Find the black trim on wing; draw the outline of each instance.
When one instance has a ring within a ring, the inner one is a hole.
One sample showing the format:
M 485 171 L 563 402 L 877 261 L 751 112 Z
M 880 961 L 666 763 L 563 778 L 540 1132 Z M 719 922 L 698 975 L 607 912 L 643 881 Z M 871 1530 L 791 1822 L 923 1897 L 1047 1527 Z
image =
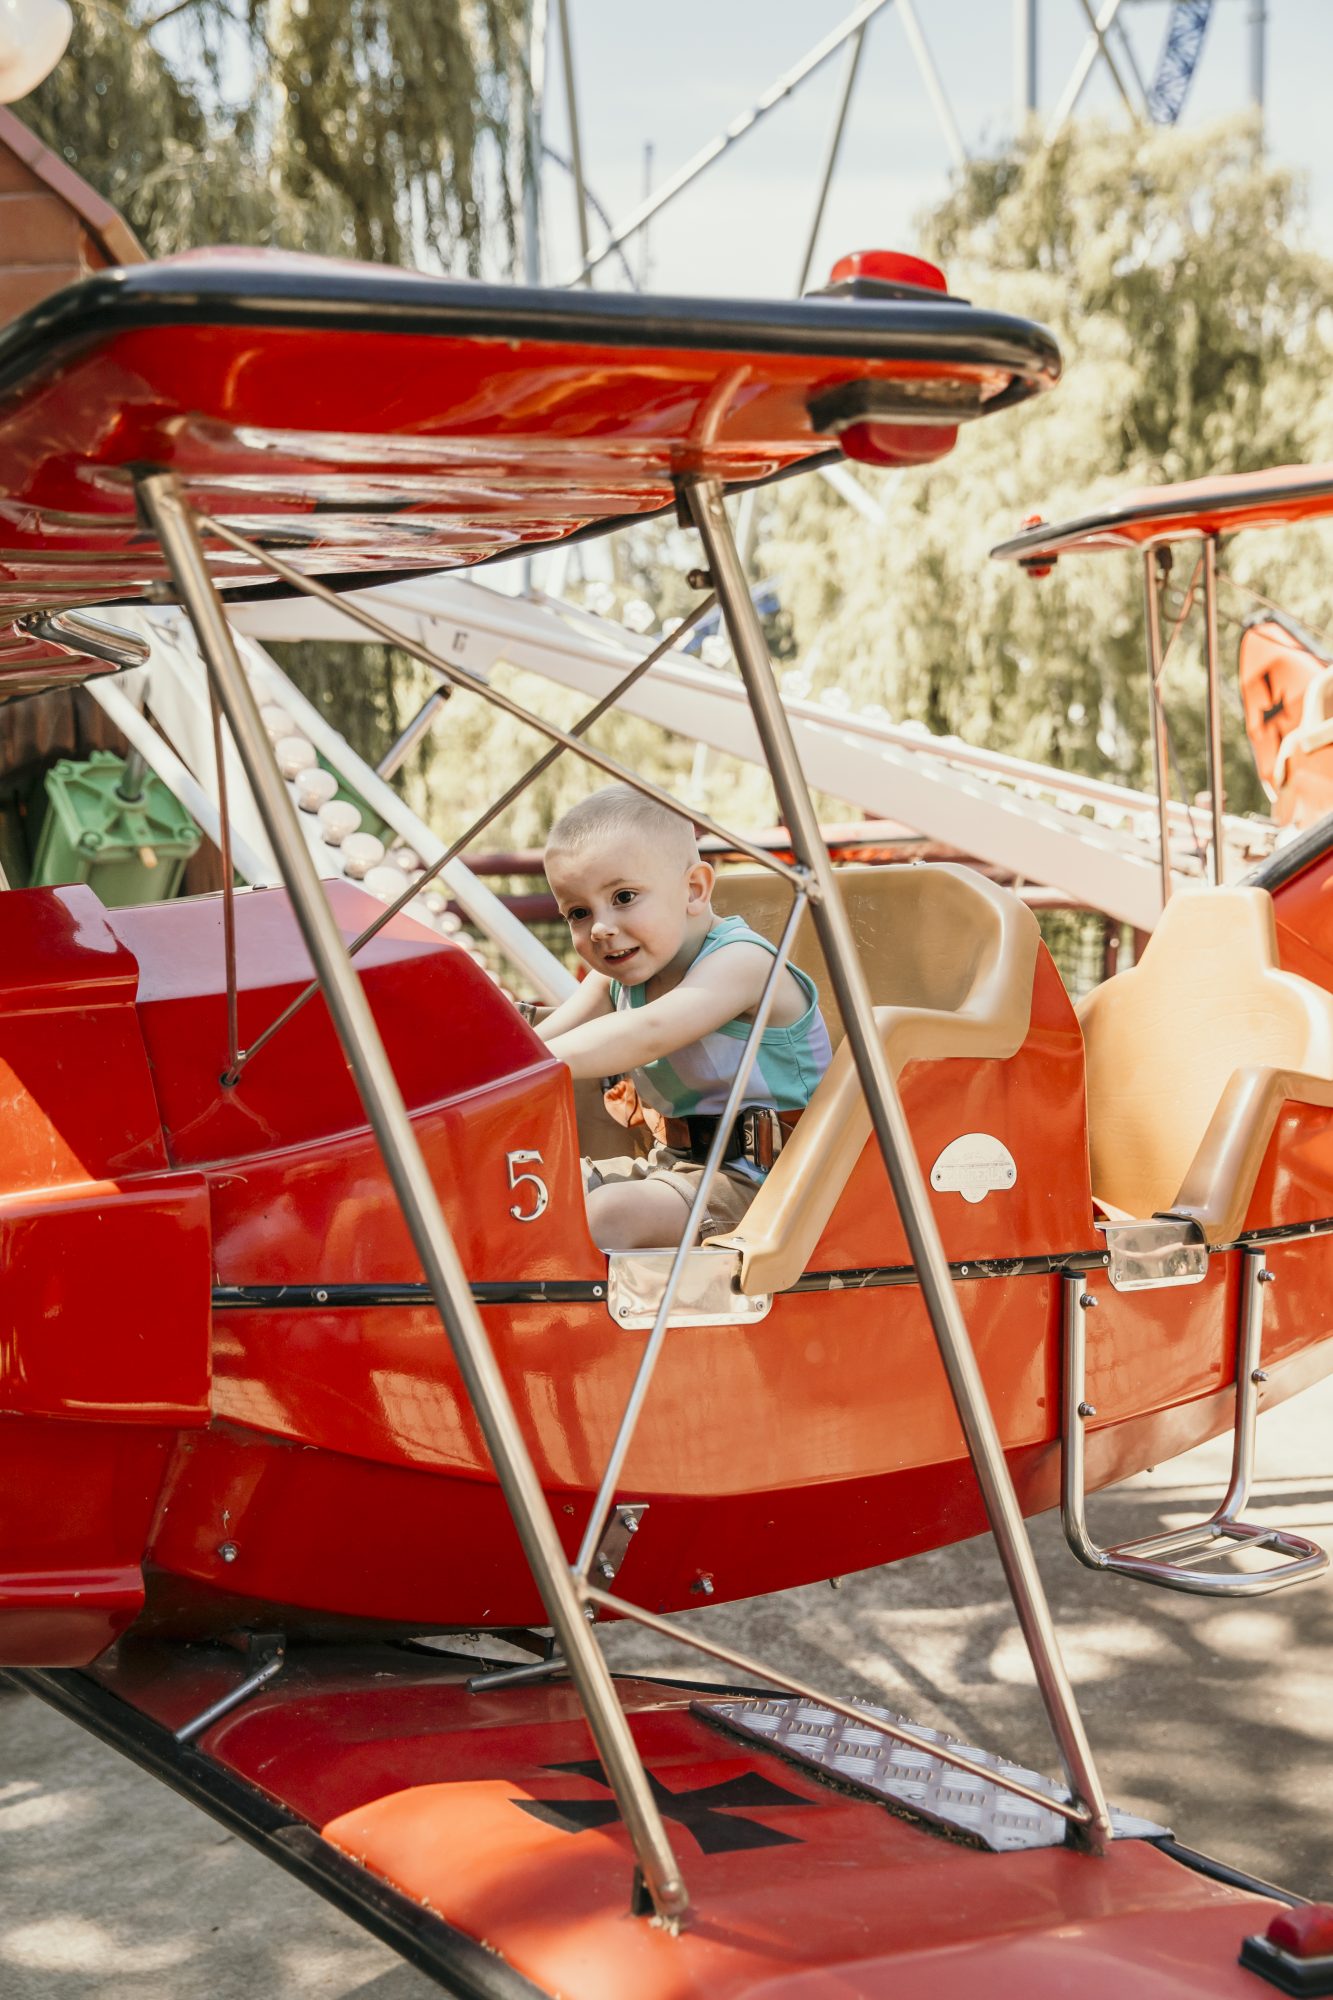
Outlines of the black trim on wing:
M 8 1669 L 3 1677 L 84 1727 L 195 1804 L 348 1915 L 416 1967 L 433 1977 L 454 2000 L 551 2000 L 551 1996 L 506 1964 L 497 1954 L 413 1901 L 324 1841 L 317 1829 L 194 1747 L 178 1743 L 171 1732 L 77 1670 Z
M 1257 504 L 1278 504 L 1293 499 L 1333 497 L 1333 479 L 1317 481 L 1275 483 L 1271 488 L 1254 488 L 1240 495 L 1217 489 L 1211 496 L 1202 481 L 1191 498 L 1151 499 L 1053 524 L 1045 521 L 991 548 L 991 559 L 1012 560 L 1077 552 L 1077 545 L 1090 535 L 1109 535 L 1122 528 L 1185 516 L 1208 515 L 1219 518 L 1219 531 L 1227 532 L 1225 516 L 1246 511 Z M 1171 539 L 1196 539 L 1201 529 L 1181 527 Z M 1142 550 L 1152 545 L 1138 540 L 1123 546 Z M 1115 548 L 1114 542 L 1100 542 L 1096 548 Z M 1236 533 L 1247 525 L 1239 523 Z
M 322 260 L 310 268 L 226 259 L 148 264 L 98 273 L 41 301 L 0 333 L 0 393 L 62 361 L 71 349 L 139 328 L 198 324 L 343 330 L 631 348 L 657 347 L 941 363 L 967 369 L 1006 370 L 1022 383 L 1023 397 L 1058 382 L 1062 365 L 1054 335 L 1037 323 L 937 295 L 926 299 L 758 301 L 561 290 L 434 278 L 349 263 L 345 270 Z
M 1305 1906 L 1310 1899 L 1272 1884 L 1230 1864 L 1216 1859 L 1180 1842 L 1172 1834 L 1148 1839 L 1148 1844 L 1192 1871 L 1231 1887 L 1297 1907 Z

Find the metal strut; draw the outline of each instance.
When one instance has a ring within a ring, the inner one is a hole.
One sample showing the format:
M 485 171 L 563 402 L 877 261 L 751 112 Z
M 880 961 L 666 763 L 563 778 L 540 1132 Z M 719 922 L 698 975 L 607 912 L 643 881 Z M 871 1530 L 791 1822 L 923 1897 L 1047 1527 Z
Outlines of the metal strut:
M 137 482 L 144 513 L 157 536 L 218 692 L 329 1010 L 439 1313 L 547 1613 L 575 1684 L 597 1749 L 658 1915 L 675 1922 L 688 1906 L 688 1893 L 602 1652 L 587 1622 L 563 1549 L 370 1008 L 317 875 L 268 741 L 211 576 L 196 525 L 173 476 L 154 472 Z
M 719 481 L 705 479 L 687 489 L 778 799 L 798 860 L 811 874 L 813 916 L 860 1080 L 1017 1614 L 1070 1789 L 1082 1815 L 1078 1837 L 1097 1852 L 1104 1851 L 1110 1839 L 1109 1812 L 1055 1634 L 1054 1626 L 892 1073 L 888 1066 L 852 927 L 828 856 L 730 528 Z
M 1211 1596 L 1238 1597 L 1264 1594 L 1318 1576 L 1329 1567 L 1329 1554 L 1313 1540 L 1279 1529 L 1240 1520 L 1252 1480 L 1259 1387 L 1265 1378 L 1260 1362 L 1265 1288 L 1275 1280 L 1261 1248 L 1244 1250 L 1237 1341 L 1236 1402 L 1231 1476 L 1226 1493 L 1216 1512 L 1202 1522 L 1107 1548 L 1092 1542 L 1085 1521 L 1085 1438 L 1087 1422 L 1098 1413 L 1086 1400 L 1086 1319 L 1100 1303 L 1081 1276 L 1065 1277 L 1062 1516 L 1067 1541 L 1077 1558 L 1090 1568 L 1123 1574 L 1179 1591 Z M 1189 1561 L 1215 1561 L 1244 1547 L 1269 1550 L 1284 1560 L 1259 1570 L 1221 1572 L 1189 1566 Z

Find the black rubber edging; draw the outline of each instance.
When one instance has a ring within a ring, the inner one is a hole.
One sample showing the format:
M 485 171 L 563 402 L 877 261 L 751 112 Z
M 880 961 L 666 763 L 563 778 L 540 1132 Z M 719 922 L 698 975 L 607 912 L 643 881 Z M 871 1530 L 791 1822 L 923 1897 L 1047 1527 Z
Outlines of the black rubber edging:
M 482 1945 L 399 1892 L 327 1843 L 315 1828 L 190 1745 L 179 1745 L 172 1733 L 76 1670 L 8 1669 L 3 1677 L 85 1728 L 196 1805 L 356 1921 L 415 1967 L 433 1977 L 454 2000 L 551 2000 L 551 1996 Z

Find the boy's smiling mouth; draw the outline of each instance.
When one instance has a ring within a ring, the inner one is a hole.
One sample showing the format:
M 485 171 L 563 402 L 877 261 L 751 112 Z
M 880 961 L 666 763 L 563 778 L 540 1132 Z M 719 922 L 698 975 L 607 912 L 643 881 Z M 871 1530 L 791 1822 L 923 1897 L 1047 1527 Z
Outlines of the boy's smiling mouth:
M 638 952 L 639 946 L 631 946 L 615 951 L 604 951 L 603 956 L 606 963 L 616 965 L 622 964 Z

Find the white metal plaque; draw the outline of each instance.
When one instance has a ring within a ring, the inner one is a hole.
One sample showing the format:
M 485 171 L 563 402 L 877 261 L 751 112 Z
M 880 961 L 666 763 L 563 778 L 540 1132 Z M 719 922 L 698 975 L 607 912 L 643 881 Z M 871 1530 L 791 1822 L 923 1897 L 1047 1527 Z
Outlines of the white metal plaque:
M 983 1132 L 973 1132 L 961 1136 L 950 1143 L 935 1160 L 930 1176 L 932 1188 L 938 1192 L 958 1192 L 968 1203 L 979 1204 L 991 1191 L 1012 1189 L 1016 1180 L 1016 1165 L 1010 1152 L 998 1138 Z

